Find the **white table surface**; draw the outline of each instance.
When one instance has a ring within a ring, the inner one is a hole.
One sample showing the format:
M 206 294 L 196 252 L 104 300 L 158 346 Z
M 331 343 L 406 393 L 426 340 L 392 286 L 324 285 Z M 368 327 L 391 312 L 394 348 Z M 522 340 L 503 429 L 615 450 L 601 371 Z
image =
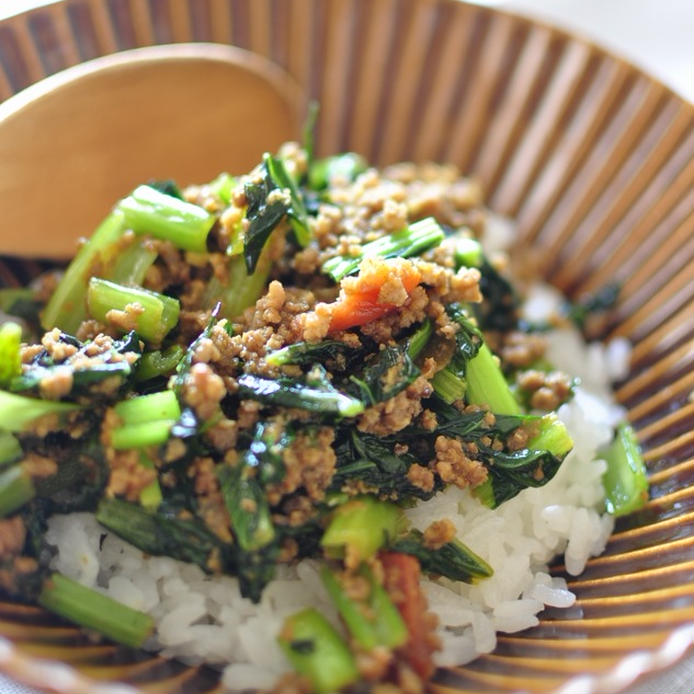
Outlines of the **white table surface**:
M 477 0 L 479 4 L 495 6 L 539 18 L 580 34 L 621 55 L 656 77 L 689 101 L 694 103 L 694 2 L 690 0 Z M 694 690 L 694 654 L 690 654 L 674 667 L 638 681 L 624 694 L 692 694 Z M 0 0 L 0 19 L 27 8 L 45 4 L 52 0 Z M 0 694 L 35 694 L 33 691 L 0 675 Z

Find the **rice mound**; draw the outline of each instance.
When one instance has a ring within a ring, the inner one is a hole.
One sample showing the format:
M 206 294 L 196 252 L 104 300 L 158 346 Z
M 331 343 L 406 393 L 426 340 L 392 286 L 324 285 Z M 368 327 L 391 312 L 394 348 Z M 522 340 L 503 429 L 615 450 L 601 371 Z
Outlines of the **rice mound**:
M 566 609 L 576 600 L 563 579 L 549 576 L 547 562 L 563 553 L 568 574 L 580 574 L 590 556 L 600 555 L 613 528 L 613 519 L 605 513 L 601 480 L 607 464 L 598 457 L 598 450 L 611 440 L 613 429 L 625 413 L 611 401 L 609 382 L 624 375 L 630 346 L 622 340 L 586 346 L 577 330 L 563 329 L 549 333 L 547 358 L 558 368 L 582 379 L 573 399 L 557 411 L 574 439 L 574 447 L 553 479 L 543 487 L 526 490 L 494 511 L 482 505 L 467 491 L 454 486 L 405 512 L 413 526 L 423 530 L 434 521 L 448 517 L 456 526 L 458 538 L 486 560 L 494 569 L 494 576 L 473 586 L 442 579 L 423 581 L 430 608 L 438 617 L 442 649 L 434 655 L 437 665 L 460 665 L 495 649 L 497 632 L 516 632 L 538 624 L 537 614 L 546 606 Z M 51 567 L 128 605 L 151 614 L 156 623 L 156 633 L 145 647 L 191 663 L 206 662 L 224 667 L 223 682 L 230 690 L 270 689 L 280 675 L 291 669 L 275 640 L 285 617 L 306 606 L 314 605 L 340 630 L 337 614 L 321 584 L 318 561 L 304 560 L 294 566 L 279 566 L 276 579 L 267 587 L 258 605 L 240 596 L 237 579 L 228 576 L 210 577 L 197 567 L 165 557 L 149 557 L 101 527 L 90 513 L 80 513 L 51 517 L 46 540 L 57 549 Z M 530 292 L 525 308 L 526 316 L 537 319 L 550 314 L 560 299 L 555 290 L 539 285 Z

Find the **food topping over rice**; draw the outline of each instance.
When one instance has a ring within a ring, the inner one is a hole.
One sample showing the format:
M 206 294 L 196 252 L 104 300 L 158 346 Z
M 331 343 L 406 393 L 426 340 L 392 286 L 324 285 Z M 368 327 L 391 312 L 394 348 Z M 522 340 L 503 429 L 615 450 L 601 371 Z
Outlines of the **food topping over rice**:
M 0 588 L 15 598 L 35 603 L 117 642 L 223 666 L 227 687 L 327 692 L 366 687 L 421 692 L 438 665 L 459 664 L 495 647 L 495 633 L 532 627 L 543 605 L 568 606 L 573 598 L 562 579 L 549 577 L 545 564 L 563 552 L 568 572 L 579 573 L 589 556 L 601 552 L 615 516 L 639 508 L 648 492 L 637 442 L 609 394 L 609 376 L 587 387 L 579 372 L 587 348 L 579 329 L 616 300 L 614 288 L 572 305 L 536 280 L 514 281 L 514 252 L 503 252 L 503 223 L 485 212 L 480 187 L 451 166 L 400 164 L 377 170 L 353 153 L 317 160 L 308 148 L 290 142 L 243 176 L 221 175 L 210 183 L 181 190 L 171 181 L 143 184 L 116 205 L 58 280 L 51 274 L 27 290 L 0 290 L 0 304 L 10 318 L 0 328 Z

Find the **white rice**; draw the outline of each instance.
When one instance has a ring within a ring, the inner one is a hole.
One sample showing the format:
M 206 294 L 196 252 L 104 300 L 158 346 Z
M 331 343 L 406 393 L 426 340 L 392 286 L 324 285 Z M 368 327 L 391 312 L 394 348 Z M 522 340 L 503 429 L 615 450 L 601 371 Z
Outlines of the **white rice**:
M 621 340 L 607 345 L 585 345 L 576 330 L 560 330 L 550 335 L 548 357 L 557 367 L 582 379 L 575 397 L 558 411 L 576 443 L 553 480 L 540 489 L 528 489 L 493 511 L 481 505 L 468 491 L 453 487 L 406 512 L 411 524 L 423 530 L 433 521 L 447 517 L 455 523 L 459 539 L 489 562 L 495 575 L 473 587 L 443 579 L 423 582 L 431 610 L 440 617 L 439 633 L 444 648 L 435 656 L 439 665 L 460 665 L 495 649 L 497 632 L 513 633 L 538 624 L 537 614 L 546 606 L 568 608 L 575 599 L 563 579 L 549 576 L 547 562 L 563 553 L 567 570 L 572 576 L 581 573 L 588 558 L 601 553 L 613 527 L 612 518 L 603 513 L 602 475 L 607 464 L 597 457 L 597 450 L 611 439 L 612 429 L 624 413 L 610 401 L 609 380 L 623 376 L 630 346 Z M 163 557 L 148 557 L 99 526 L 92 515 L 83 513 L 52 517 L 46 539 L 58 549 L 51 567 L 128 605 L 153 615 L 157 632 L 147 647 L 192 662 L 206 661 L 224 666 L 223 681 L 232 691 L 252 687 L 267 690 L 289 666 L 275 640 L 284 618 L 303 607 L 314 604 L 339 628 L 339 620 L 319 581 L 317 561 L 305 560 L 293 567 L 280 566 L 276 580 L 267 587 L 257 606 L 240 596 L 236 578 L 206 576 L 199 568 Z M 531 290 L 525 314 L 537 320 L 551 313 L 560 298 L 545 286 Z

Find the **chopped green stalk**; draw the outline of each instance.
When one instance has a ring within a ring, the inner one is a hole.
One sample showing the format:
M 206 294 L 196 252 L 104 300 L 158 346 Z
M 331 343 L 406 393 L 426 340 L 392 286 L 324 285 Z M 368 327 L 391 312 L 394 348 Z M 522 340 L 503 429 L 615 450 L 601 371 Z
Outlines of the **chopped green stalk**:
M 152 445 L 160 445 L 164 443 L 168 440 L 171 429 L 177 420 L 174 419 L 163 419 L 159 420 L 130 424 L 111 430 L 111 444 L 114 449 L 119 450 L 135 448 L 139 448 Z
M 607 469 L 602 480 L 605 491 L 607 512 L 615 516 L 620 516 L 628 514 L 641 508 L 648 499 L 648 484 L 645 463 L 641 453 L 635 433 L 631 426 L 626 423 L 621 423 L 617 428 L 615 439 L 603 454 L 607 464 Z
M 558 457 L 564 457 L 573 447 L 573 442 L 564 424 L 558 418 L 555 413 L 549 413 L 540 418 L 538 424 L 539 428 L 536 434 L 527 442 L 527 448 L 535 450 L 545 450 Z
M 433 332 L 433 327 L 431 321 L 427 318 L 416 331 L 412 335 L 407 342 L 407 353 L 411 360 L 415 360 L 426 346 Z
M 140 493 L 140 502 L 143 507 L 149 510 L 154 510 L 158 508 L 162 501 L 162 493 L 158 478 L 155 477 Z M 146 455 L 144 451 L 140 451 L 139 459 L 142 466 L 148 469 L 154 469 L 154 464 L 150 458 Z
M 309 167 L 308 182 L 309 188 L 318 191 L 324 190 L 333 178 L 339 178 L 350 182 L 355 180 L 357 176 L 368 169 L 368 162 L 360 155 L 353 152 L 348 152 L 314 161 Z
M 77 404 L 32 398 L 3 391 L 0 391 L 0 422 L 4 430 L 11 432 L 21 432 L 29 424 L 40 417 L 51 414 L 63 415 L 81 409 Z
M 319 111 L 319 102 L 311 100 L 308 105 L 306 117 L 302 131 L 302 140 L 303 148 L 306 154 L 306 158 L 309 170 L 313 164 L 314 160 L 315 140 L 314 133 Z
M 15 436 L 9 432 L 0 430 L 0 468 L 16 461 L 22 457 L 23 453 L 21 445 Z
M 244 234 L 243 219 L 239 219 L 229 231 L 229 241 L 225 250 L 226 255 L 230 257 L 238 256 L 243 254 L 245 245 L 244 240 Z
M 143 354 L 138 362 L 135 375 L 135 380 L 140 382 L 145 381 L 161 376 L 168 376 L 174 371 L 184 355 L 185 351 L 181 346 L 176 344 L 171 346 L 164 351 L 157 350 Z
M 514 415 L 522 413 L 521 407 L 510 390 L 496 358 L 484 343 L 479 349 L 478 354 L 468 362 L 466 373 L 467 387 L 467 399 L 469 403 L 474 405 L 487 406 L 494 414 L 503 414 Z
M 481 244 L 475 239 L 469 237 L 460 236 L 456 237 L 455 253 L 454 251 L 456 266 L 475 267 L 480 267 L 484 261 L 484 256 Z
M 0 517 L 5 517 L 21 507 L 29 501 L 37 494 L 30 474 L 21 464 L 17 464 L 1 472 L 0 473 Z
M 400 614 L 384 589 L 367 573 L 365 577 L 369 580 L 371 590 L 368 598 L 358 601 L 349 597 L 337 579 L 327 568 L 322 568 L 321 575 L 323 584 L 338 610 L 353 639 L 368 652 L 378 646 L 394 648 L 406 643 L 408 632 Z
M 449 404 L 461 399 L 464 397 L 467 387 L 465 379 L 459 376 L 450 367 L 447 367 L 437 372 L 431 382 L 435 391 L 445 402 Z
M 116 642 L 133 647 L 140 647 L 152 633 L 154 628 L 153 620 L 149 615 L 129 607 L 55 572 L 45 582 L 38 599 L 39 604 L 45 608 L 80 626 L 91 629 Z
M 29 287 L 5 287 L 0 289 L 0 312 L 12 315 L 15 315 L 16 307 L 21 304 L 35 304 L 36 300 L 36 294 L 35 290 Z
M 139 505 L 113 498 L 103 498 L 99 504 L 96 514 L 98 522 L 147 554 L 169 556 L 175 559 L 196 564 L 206 572 L 210 572 L 210 561 L 219 553 L 220 541 L 202 522 L 195 519 L 179 518 L 170 514 L 148 510 Z
M 231 519 L 231 524 L 238 543 L 243 550 L 248 551 L 258 550 L 272 542 L 275 537 L 275 530 L 271 518 L 267 499 L 260 485 L 254 475 L 255 470 L 244 461 L 233 467 L 223 463 L 217 466 L 217 474 L 222 495 Z
M 153 249 L 149 248 L 147 242 L 139 239 L 138 238 L 115 258 L 113 266 L 107 274 L 108 279 L 120 284 L 136 286 L 143 284 L 147 271 L 157 258 L 157 254 Z
M 100 225 L 86 244 L 82 246 L 69 266 L 45 308 L 41 318 L 41 324 L 45 331 L 57 326 L 67 333 L 74 334 L 87 315 L 86 297 L 88 280 L 92 273 L 92 269 L 98 261 L 103 264 L 104 256 L 113 251 L 113 246 L 121 237 L 125 227 L 124 215 L 119 211 L 113 211 Z
M 170 390 L 135 397 L 119 402 L 114 408 L 124 425 L 131 425 L 159 420 L 178 419 L 181 413 L 178 401 L 174 392 Z
M 138 335 L 148 341 L 159 343 L 177 323 L 180 310 L 180 305 L 178 300 L 156 292 L 134 287 L 128 287 L 98 278 L 92 278 L 89 283 L 87 298 L 88 309 L 91 316 L 105 324 L 110 324 L 107 314 L 112 310 L 125 311 L 128 306 L 139 305 L 141 311 L 135 316 L 135 329 Z
M 361 401 L 343 393 L 330 386 L 329 382 L 315 386 L 286 378 L 278 379 L 263 378 L 252 374 L 245 374 L 238 378 L 239 396 L 243 398 L 257 400 L 261 402 L 288 407 L 294 407 L 310 411 L 347 417 L 353 417 L 364 411 L 365 407 Z
M 310 681 L 313 688 L 318 694 L 333 694 L 358 680 L 359 674 L 354 657 L 347 646 L 323 615 L 313 608 L 307 608 L 287 618 L 278 637 L 279 645 L 296 671 Z
M 377 617 L 376 625 L 379 641 L 389 647 L 395 648 L 404 644 L 408 639 L 409 635 L 407 627 L 404 622 L 398 609 L 391 600 L 386 590 L 377 582 L 369 571 L 364 571 L 371 584 L 371 609 Z
M 418 559 L 424 571 L 432 574 L 444 576 L 452 580 L 475 584 L 482 579 L 493 576 L 493 568 L 480 557 L 458 540 L 454 539 L 435 549 L 426 546 L 421 532 L 413 530 L 407 536 L 396 541 L 391 547 L 393 551 L 413 555 Z
M 226 172 L 220 174 L 212 181 L 208 185 L 210 193 L 218 197 L 222 203 L 226 205 L 230 204 L 234 187 L 236 184 L 236 179 Z
M 334 281 L 338 282 L 344 277 L 356 271 L 364 258 L 371 257 L 390 258 L 395 257 L 408 257 L 416 255 L 440 243 L 445 237 L 443 230 L 433 217 L 429 217 L 416 222 L 401 230 L 384 236 L 362 246 L 362 252 L 358 257 L 336 256 L 326 261 L 322 266 L 321 271 L 331 276 Z
M 326 554 L 333 557 L 344 557 L 349 548 L 350 556 L 363 560 L 370 558 L 383 546 L 395 538 L 403 521 L 402 509 L 392 503 L 380 501 L 370 496 L 360 496 L 352 499 L 336 509 L 323 535 L 321 542 Z
M 12 322 L 6 322 L 0 326 L 0 387 L 6 387 L 14 377 L 21 373 L 21 365 L 20 348 L 22 337 L 22 331 L 19 324 Z
M 138 234 L 147 234 L 163 240 L 169 241 L 182 250 L 205 253 L 207 236 L 215 221 L 215 216 L 198 206 L 160 192 L 151 186 L 140 185 L 130 195 L 119 202 L 116 208 L 124 214 L 126 226 Z
M 262 251 L 252 274 L 247 272 L 244 256 L 238 255 L 230 260 L 228 268 L 228 280 L 223 284 L 215 275 L 211 278 L 203 296 L 202 302 L 204 307 L 211 308 L 218 303 L 221 303 L 220 316 L 231 320 L 236 318 L 248 307 L 254 304 L 263 293 L 271 265 L 271 261 L 268 244 Z

